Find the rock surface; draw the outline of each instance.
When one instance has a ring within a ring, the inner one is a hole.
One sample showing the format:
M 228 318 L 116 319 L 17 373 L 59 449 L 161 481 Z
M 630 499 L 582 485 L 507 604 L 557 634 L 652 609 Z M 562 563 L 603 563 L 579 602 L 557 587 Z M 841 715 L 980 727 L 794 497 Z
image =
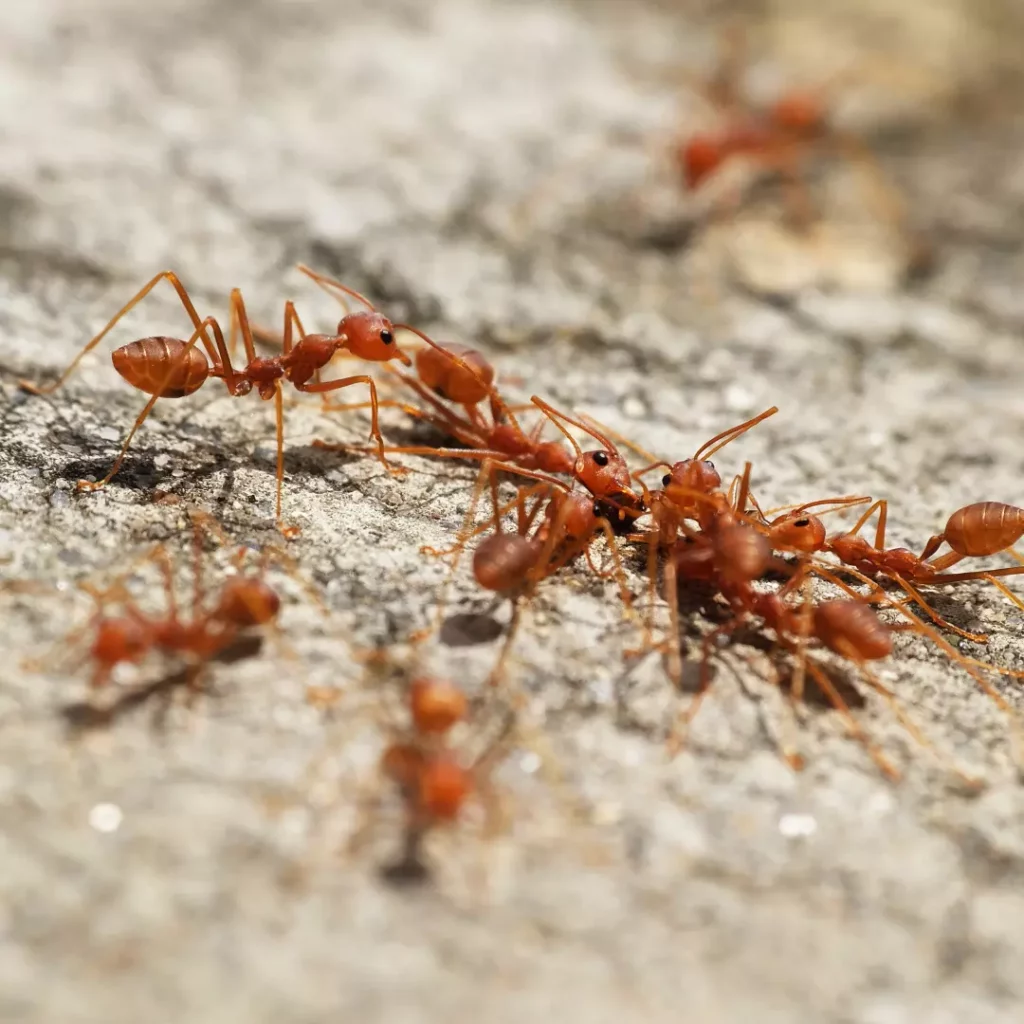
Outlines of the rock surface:
M 255 320 L 272 324 L 287 296 L 299 300 L 307 322 L 326 330 L 338 310 L 290 268 L 303 260 L 368 293 L 397 318 L 486 350 L 517 398 L 536 393 L 590 414 L 663 456 L 692 452 L 704 439 L 774 403 L 782 411 L 719 457 L 730 474 L 752 459 L 757 493 L 766 506 L 849 492 L 890 497 L 889 543 L 919 547 L 955 507 L 984 498 L 1021 503 L 1024 347 L 1022 126 L 977 100 L 1019 71 L 1004 54 L 1015 7 L 953 3 L 863 4 L 852 22 L 837 4 L 759 4 L 767 91 L 804 55 L 808 82 L 866 50 L 901 57 L 918 84 L 851 91 L 850 124 L 881 128 L 880 162 L 907 192 L 910 219 L 934 244 L 932 273 L 906 286 L 902 237 L 879 227 L 856 171 L 824 163 L 813 186 L 825 219 L 810 235 L 787 233 L 771 190 L 711 227 L 700 203 L 686 203 L 650 150 L 708 113 L 680 99 L 678 67 L 708 68 L 715 39 L 711 5 L 213 0 L 55 2 L 4 5 L 0 18 L 3 154 L 0 158 L 0 572 L 37 585 L 0 593 L 0 1020 L 82 1022 L 524 1021 L 830 1021 L 863 1024 L 1019 1021 L 1024 995 L 1024 804 L 1005 715 L 928 640 L 905 635 L 879 673 L 933 740 L 937 758 L 908 738 L 884 703 L 869 695 L 855 715 L 905 776 L 893 786 L 825 706 L 808 703 L 796 738 L 808 768 L 793 774 L 774 751 L 789 718 L 761 650 L 730 647 L 683 754 L 668 762 L 663 738 L 682 705 L 654 656 L 628 668 L 623 652 L 638 642 L 610 584 L 580 564 L 544 586 L 524 618 L 508 677 L 527 696 L 522 737 L 496 776 L 508 823 L 490 839 L 479 819 L 430 842 L 431 886 L 395 888 L 377 870 L 397 850 L 401 818 L 375 773 L 397 694 L 359 659 L 370 646 L 396 644 L 429 622 L 446 569 L 418 549 L 449 544 L 467 506 L 474 469 L 407 457 L 408 476 L 393 479 L 372 459 L 321 452 L 312 438 L 363 443 L 365 414 L 325 415 L 314 401 L 288 408 L 285 515 L 303 529 L 289 550 L 325 598 L 326 615 L 279 566 L 270 575 L 286 596 L 281 636 L 255 657 L 215 666 L 198 701 L 134 709 L 108 729 L 68 733 L 65 707 L 86 694 L 81 641 L 62 640 L 91 613 L 76 581 L 110 581 L 156 541 L 165 542 L 189 587 L 188 504 L 214 512 L 237 543 L 273 544 L 273 407 L 206 388 L 186 400 L 159 403 L 109 488 L 77 496 L 75 480 L 103 475 L 141 402 L 99 351 L 62 390 L 30 397 L 15 382 L 55 372 L 151 274 L 175 268 L 202 310 L 222 316 L 230 287 L 242 287 Z M 476 690 L 494 660 L 508 609 L 491 610 L 462 571 L 449 597 L 457 617 L 430 650 L 431 665 Z M 992 634 L 983 656 L 1021 670 L 1021 613 L 989 586 L 973 585 L 934 601 L 961 626 Z M 147 298 L 111 342 L 184 329 L 170 289 Z M 127 581 L 147 607 L 161 608 L 159 574 L 144 565 Z M 340 689 L 328 713 L 305 702 L 307 686 Z M 956 784 L 951 755 L 985 781 L 978 794 Z M 390 438 L 430 437 L 388 409 Z M 211 588 L 231 557 L 224 550 L 204 556 Z M 640 561 L 627 565 L 635 591 L 644 589 Z M 154 678 L 148 662 L 124 679 Z

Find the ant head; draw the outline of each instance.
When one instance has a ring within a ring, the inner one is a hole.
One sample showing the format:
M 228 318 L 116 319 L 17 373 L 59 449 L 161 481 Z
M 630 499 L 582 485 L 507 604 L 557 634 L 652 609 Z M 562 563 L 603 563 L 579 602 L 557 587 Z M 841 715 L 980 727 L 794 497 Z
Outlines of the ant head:
M 463 691 L 451 683 L 426 677 L 416 677 L 411 681 L 409 697 L 410 711 L 414 727 L 419 732 L 439 735 L 445 733 L 465 717 L 467 709 L 467 700 Z
M 605 516 L 600 506 L 588 492 L 575 491 L 559 495 L 549 503 L 545 513 L 548 519 L 557 519 L 564 531 L 567 538 L 571 540 L 583 540 L 593 535 L 597 528 L 597 519 Z
M 630 473 L 626 462 L 618 452 L 605 449 L 599 449 L 583 453 L 574 461 L 573 474 L 590 493 L 600 498 L 622 495 L 635 500 L 637 496 L 630 486 Z
M 662 480 L 663 487 L 667 488 L 673 486 L 708 493 L 719 490 L 722 482 L 713 462 L 707 459 L 703 460 L 690 458 L 674 464 Z
M 215 614 L 219 620 L 241 628 L 247 628 L 268 624 L 276 618 L 280 608 L 280 599 L 277 593 L 266 583 L 259 579 L 251 577 L 237 577 L 228 581 L 222 589 Z
M 677 155 L 687 189 L 695 189 L 721 165 L 725 156 L 720 140 L 712 136 L 699 134 L 694 136 L 680 148 Z
M 470 773 L 449 755 L 437 754 L 427 760 L 419 773 L 416 789 L 416 802 L 418 811 L 429 821 L 453 821 L 460 812 L 473 787 Z
M 543 473 L 573 475 L 575 463 L 573 457 L 564 444 L 558 441 L 550 441 L 538 443 L 535 454 L 537 469 Z
M 429 344 L 417 351 L 415 359 L 416 371 L 422 382 L 441 397 L 453 402 L 466 405 L 475 405 L 490 396 L 495 375 L 495 369 L 479 351 L 460 344 L 450 343 L 444 346 Z
M 104 618 L 98 623 L 96 635 L 91 648 L 92 658 L 99 663 L 112 666 L 120 662 L 137 660 L 147 649 L 149 645 L 148 631 L 142 623 L 133 617 Z
M 806 136 L 817 134 L 824 129 L 826 117 L 824 109 L 818 99 L 806 93 L 792 93 L 782 97 L 774 103 L 769 112 L 770 119 L 780 128 L 794 134 Z
M 826 530 L 823 523 L 818 517 L 797 511 L 778 518 L 771 523 L 768 534 L 772 547 L 805 553 L 813 553 L 821 550 L 826 540 Z
M 379 312 L 368 310 L 345 315 L 339 323 L 337 333 L 339 340 L 337 348 L 345 348 L 358 358 L 368 361 L 384 362 L 397 358 L 407 366 L 411 366 L 411 358 L 398 348 L 395 338 L 395 329 L 391 321 Z

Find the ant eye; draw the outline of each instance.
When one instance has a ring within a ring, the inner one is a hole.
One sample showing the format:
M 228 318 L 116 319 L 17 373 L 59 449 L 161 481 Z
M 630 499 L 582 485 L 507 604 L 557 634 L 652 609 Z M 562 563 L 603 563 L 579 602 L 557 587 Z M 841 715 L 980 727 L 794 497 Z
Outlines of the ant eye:
M 710 460 L 704 460 L 704 464 L 711 470 L 715 470 L 715 464 Z
M 810 525 L 810 519 L 805 517 L 794 521 L 793 525 L 797 527 L 806 527 Z
M 596 451 L 592 457 L 594 462 L 601 467 L 607 466 L 609 462 L 609 457 L 607 453 L 603 451 Z
M 394 339 L 392 331 L 386 328 L 380 331 L 380 339 L 385 345 L 389 345 L 393 343 Z
M 663 487 L 668 487 L 672 482 L 672 478 L 671 474 L 665 474 L 662 479 L 662 483 Z
M 603 511 L 601 506 L 599 502 L 594 502 L 592 509 L 592 513 L 595 518 L 603 518 Z

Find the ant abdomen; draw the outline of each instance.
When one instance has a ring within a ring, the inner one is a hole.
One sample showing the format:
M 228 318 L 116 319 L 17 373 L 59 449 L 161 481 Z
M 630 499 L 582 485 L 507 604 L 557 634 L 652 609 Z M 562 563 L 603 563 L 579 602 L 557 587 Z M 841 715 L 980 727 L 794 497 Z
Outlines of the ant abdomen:
M 493 534 L 482 541 L 474 552 L 473 563 L 473 575 L 481 587 L 498 593 L 515 589 L 524 583 L 537 558 L 539 545 L 535 539 L 513 534 Z
M 438 753 L 426 761 L 417 779 L 416 794 L 416 809 L 427 822 L 451 822 L 457 818 L 473 788 L 471 774 L 450 755 Z
M 887 657 L 892 651 L 893 647 L 891 631 L 880 620 L 872 608 L 864 602 L 853 599 L 842 599 L 822 602 L 814 607 L 814 633 L 825 646 L 836 653 L 854 660 L 869 661 Z
M 183 340 L 161 336 L 155 336 L 138 340 L 115 350 L 112 354 L 112 362 L 118 373 L 132 386 L 146 393 L 166 398 L 184 397 L 197 391 L 210 376 L 210 367 L 205 353 L 195 345 L 189 346 Z
M 457 343 L 449 343 L 444 346 L 427 346 L 418 350 L 415 357 L 416 371 L 423 383 L 441 397 L 452 402 L 465 405 L 475 405 L 490 396 L 495 376 L 495 369 L 479 351 Z
M 241 628 L 247 628 L 268 624 L 276 618 L 280 608 L 280 597 L 269 585 L 260 580 L 252 578 L 237 578 L 227 582 L 222 590 L 214 616 L 220 621 Z
M 944 536 L 950 547 L 959 554 L 970 557 L 977 557 L 995 554 L 1002 551 L 1016 543 L 1024 533 L 1024 509 L 999 502 L 986 501 L 966 506 L 954 512 L 950 517 L 946 525 Z
M 749 527 L 737 524 L 720 528 L 715 535 L 716 563 L 721 578 L 728 583 L 745 583 L 759 578 L 766 572 L 772 561 L 772 550 L 770 542 L 761 534 Z

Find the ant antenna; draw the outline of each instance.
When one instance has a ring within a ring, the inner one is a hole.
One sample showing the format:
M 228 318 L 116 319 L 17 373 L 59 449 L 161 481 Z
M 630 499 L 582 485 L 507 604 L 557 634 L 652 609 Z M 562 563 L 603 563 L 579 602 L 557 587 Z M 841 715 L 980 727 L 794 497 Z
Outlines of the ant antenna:
M 779 411 L 777 406 L 773 406 L 745 422 L 721 432 L 710 439 L 698 449 L 693 458 L 697 460 L 705 459 L 716 453 L 751 428 Z
M 347 312 L 347 304 L 331 289 L 339 291 L 359 301 L 371 311 L 376 312 L 376 308 L 371 301 L 359 292 L 326 275 L 321 274 L 304 264 L 297 264 L 297 269 L 311 279 L 326 292 L 341 301 Z

